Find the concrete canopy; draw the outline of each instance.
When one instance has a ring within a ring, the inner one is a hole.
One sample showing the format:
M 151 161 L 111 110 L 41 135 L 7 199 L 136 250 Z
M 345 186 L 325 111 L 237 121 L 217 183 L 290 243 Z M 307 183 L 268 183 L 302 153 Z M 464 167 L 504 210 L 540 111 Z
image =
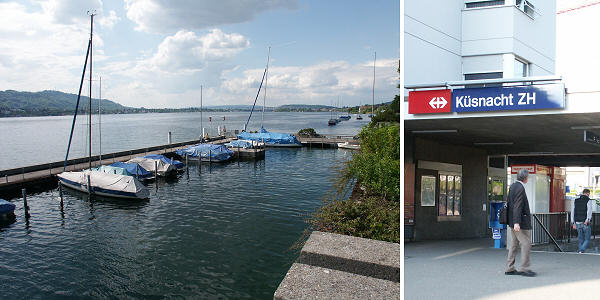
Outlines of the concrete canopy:
M 452 144 L 478 148 L 486 150 L 489 155 L 509 155 L 511 163 L 543 163 L 561 166 L 600 166 L 600 146 L 584 142 L 584 130 L 600 135 L 600 107 L 595 98 L 600 97 L 599 92 L 592 95 L 568 95 L 565 110 L 551 111 L 528 111 L 505 113 L 486 113 L 435 115 L 410 115 L 405 113 L 404 129 L 405 133 L 411 136 Z

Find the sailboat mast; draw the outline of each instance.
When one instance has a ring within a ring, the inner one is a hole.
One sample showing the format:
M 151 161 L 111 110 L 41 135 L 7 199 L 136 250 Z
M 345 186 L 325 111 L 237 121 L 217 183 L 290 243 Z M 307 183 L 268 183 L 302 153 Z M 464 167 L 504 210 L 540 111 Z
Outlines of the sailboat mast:
M 268 56 L 266 69 L 265 80 L 265 90 L 263 100 L 263 104 L 261 122 L 261 128 L 264 128 L 264 116 L 266 101 L 267 91 L 268 75 L 268 71 L 270 56 L 270 49 L 271 47 L 269 45 L 268 50 Z
M 373 76 L 373 80 L 372 97 L 372 118 L 374 115 L 374 95 L 375 81 L 376 57 L 376 53 L 375 51 L 374 58 Z
M 100 166 L 102 163 L 102 159 L 101 140 L 101 98 L 102 100 L 101 93 L 101 86 L 102 80 L 101 82 L 101 77 L 100 75 L 99 82 L 99 98 L 98 109 L 99 129 L 99 162 Z
M 93 18 L 95 14 L 93 11 L 90 15 L 91 19 L 90 32 L 90 64 L 89 69 L 90 67 L 89 78 L 89 119 L 89 149 L 88 147 L 89 155 L 89 169 L 93 168 L 92 167 L 92 146 L 91 148 L 92 142 L 92 64 L 92 57 L 93 49 L 92 45 L 93 37 Z
M 203 87 L 201 84 L 201 93 L 200 104 L 201 122 L 201 131 L 200 129 L 201 136 L 200 140 L 202 140 L 204 138 L 203 125 L 203 112 L 202 95 L 202 91 Z

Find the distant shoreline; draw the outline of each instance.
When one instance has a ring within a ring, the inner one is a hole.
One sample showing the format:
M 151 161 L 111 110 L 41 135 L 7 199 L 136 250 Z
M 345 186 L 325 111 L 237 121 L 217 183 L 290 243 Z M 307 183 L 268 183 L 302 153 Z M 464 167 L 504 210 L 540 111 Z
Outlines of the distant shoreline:
M 146 109 L 142 110 L 140 109 L 131 111 L 128 110 L 124 111 L 103 111 L 102 115 L 125 114 L 135 114 L 158 113 L 171 113 L 200 112 L 200 109 Z M 46 113 L 42 112 L 16 112 L 14 113 L 2 111 L 0 113 L 0 118 L 30 117 L 66 116 L 73 115 L 73 111 L 55 112 L 50 112 Z M 273 109 L 264 111 L 269 112 L 330 112 L 329 110 L 325 111 L 321 110 L 310 110 L 290 109 L 284 110 Z M 212 109 L 204 109 L 203 113 L 224 112 L 250 112 L 250 110 Z M 79 111 L 79 115 L 87 114 L 87 111 Z M 332 110 L 339 112 L 346 112 L 347 110 L 338 109 L 340 110 Z M 92 113 L 97 116 L 97 111 Z M 261 111 L 256 109 L 255 108 L 254 112 Z

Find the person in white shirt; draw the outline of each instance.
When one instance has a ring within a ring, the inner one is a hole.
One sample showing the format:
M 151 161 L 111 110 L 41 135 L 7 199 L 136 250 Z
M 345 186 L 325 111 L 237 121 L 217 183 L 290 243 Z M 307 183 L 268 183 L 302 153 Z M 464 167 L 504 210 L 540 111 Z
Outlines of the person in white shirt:
M 571 220 L 573 229 L 577 230 L 578 236 L 578 253 L 584 253 L 588 246 L 590 242 L 591 236 L 591 229 L 590 224 L 592 216 L 593 203 L 589 197 L 590 193 L 590 189 L 584 189 L 580 197 L 574 200 L 574 204 L 571 210 Z

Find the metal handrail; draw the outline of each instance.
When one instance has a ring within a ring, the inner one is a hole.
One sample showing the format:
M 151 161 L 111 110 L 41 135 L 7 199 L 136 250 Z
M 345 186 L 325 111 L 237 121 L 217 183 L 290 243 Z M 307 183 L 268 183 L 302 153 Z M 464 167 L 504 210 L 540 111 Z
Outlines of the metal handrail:
M 551 240 L 558 249 L 560 252 L 564 252 L 560 246 L 558 244 L 554 238 L 547 229 L 542 223 L 539 219 L 534 213 L 533 216 L 538 223 Z

